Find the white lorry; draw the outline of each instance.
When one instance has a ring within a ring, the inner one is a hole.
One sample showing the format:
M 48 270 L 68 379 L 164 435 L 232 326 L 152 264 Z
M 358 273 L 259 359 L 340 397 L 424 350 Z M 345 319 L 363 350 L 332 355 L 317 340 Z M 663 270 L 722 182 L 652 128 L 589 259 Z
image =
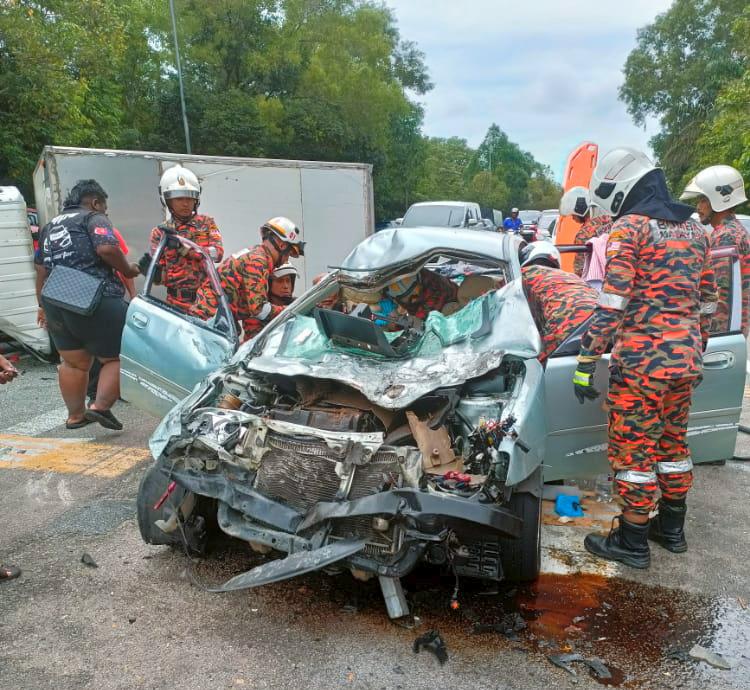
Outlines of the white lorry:
M 226 256 L 259 242 L 259 226 L 270 217 L 281 215 L 289 217 L 301 227 L 306 243 L 306 256 L 294 261 L 300 273 L 297 291 L 310 287 L 313 277 L 341 260 L 374 229 L 372 166 L 367 164 L 239 158 L 132 151 L 74 148 L 47 146 L 42 152 L 34 173 L 34 192 L 40 228 L 58 213 L 68 192 L 79 179 L 95 178 L 108 193 L 108 214 L 130 247 L 132 260 L 136 261 L 148 248 L 150 230 L 166 218 L 158 194 L 158 182 L 165 169 L 179 163 L 189 168 L 199 177 L 202 187 L 200 210 L 214 217 L 223 235 Z M 36 314 L 36 298 L 34 292 L 31 241 L 28 236 L 23 199 L 14 202 L 24 213 L 11 223 L 0 226 L 0 247 L 7 248 L 8 243 L 25 242 L 23 252 L 17 251 L 12 263 L 0 260 L 0 284 L 6 289 L 8 280 L 21 286 L 12 304 L 7 295 L 0 301 L 0 329 L 29 348 L 44 353 L 50 351 L 46 334 L 31 330 Z M 8 311 L 21 310 L 24 328 L 8 327 Z

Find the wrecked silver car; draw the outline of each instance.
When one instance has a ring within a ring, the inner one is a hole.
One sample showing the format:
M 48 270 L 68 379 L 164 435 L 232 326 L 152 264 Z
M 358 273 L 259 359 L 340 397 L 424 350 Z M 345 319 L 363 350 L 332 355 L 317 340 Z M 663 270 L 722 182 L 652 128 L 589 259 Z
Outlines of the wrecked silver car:
M 278 581 L 315 570 L 348 571 L 361 580 L 378 577 L 391 618 L 409 612 L 399 581 L 422 561 L 461 576 L 495 580 L 532 581 L 540 570 L 541 481 L 599 471 L 604 462 L 606 416 L 600 405 L 577 406 L 570 386 L 581 329 L 569 335 L 543 365 L 537 359 L 542 343 L 521 285 L 517 238 L 503 234 L 412 228 L 385 230 L 365 240 L 331 273 L 234 354 L 227 365 L 210 374 L 166 416 L 150 441 L 155 462 L 141 481 L 137 520 L 146 543 L 180 545 L 202 553 L 215 527 L 258 550 L 281 556 L 229 580 L 216 591 L 231 591 Z M 220 311 L 211 325 L 174 313 L 149 297 L 148 293 L 133 301 L 123 342 L 123 395 L 157 412 L 173 383 L 151 358 L 149 328 L 173 345 L 168 354 L 172 363 L 194 350 L 209 368 L 217 351 L 204 338 L 219 338 L 230 318 Z M 694 460 L 714 460 L 734 441 L 744 379 L 726 367 L 708 368 L 690 422 L 697 430 Z M 388 287 L 425 270 L 459 285 L 454 302 L 421 318 L 405 315 L 377 318 L 370 312 Z M 718 357 L 745 362 L 744 337 L 731 333 L 712 338 L 707 355 L 709 363 Z M 597 371 L 597 384 L 606 389 L 606 372 Z

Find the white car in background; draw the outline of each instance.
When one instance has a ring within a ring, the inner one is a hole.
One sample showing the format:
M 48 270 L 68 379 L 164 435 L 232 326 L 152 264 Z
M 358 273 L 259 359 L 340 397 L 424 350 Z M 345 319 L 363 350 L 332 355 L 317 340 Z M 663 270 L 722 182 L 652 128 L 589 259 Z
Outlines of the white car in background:
M 559 213 L 558 209 L 547 209 L 542 211 L 538 221 L 537 230 L 538 239 L 549 239 L 553 236 L 556 224 L 557 224 Z

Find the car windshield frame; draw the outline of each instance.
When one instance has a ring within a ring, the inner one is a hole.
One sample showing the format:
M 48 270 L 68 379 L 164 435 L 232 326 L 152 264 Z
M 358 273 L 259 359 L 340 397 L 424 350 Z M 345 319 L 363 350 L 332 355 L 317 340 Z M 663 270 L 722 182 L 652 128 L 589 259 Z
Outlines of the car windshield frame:
M 320 302 L 333 293 L 332 286 L 337 283 L 341 287 L 364 288 L 371 290 L 381 289 L 401 276 L 413 275 L 443 256 L 456 261 L 465 261 L 487 267 L 488 272 L 501 268 L 506 272 L 509 283 L 521 275 L 518 259 L 518 248 L 521 242 L 510 239 L 501 240 L 501 234 L 487 233 L 501 241 L 496 245 L 485 242 L 487 248 L 494 247 L 494 251 L 474 251 L 440 246 L 439 237 L 444 239 L 446 245 L 454 232 L 471 232 L 441 229 L 416 229 L 409 239 L 418 239 L 421 234 L 424 240 L 430 237 L 436 237 L 435 246 L 422 253 L 418 252 L 401 260 L 370 269 L 356 269 L 344 267 L 332 267 L 332 271 L 316 285 L 311 287 L 269 323 L 257 336 L 240 347 L 235 355 L 236 360 L 251 359 L 262 354 L 268 336 L 299 314 L 306 315 Z M 403 244 L 397 240 L 404 230 L 397 228 L 383 231 L 373 235 L 358 246 L 347 259 L 356 254 L 358 248 L 367 243 L 378 244 L 378 239 L 386 238 L 389 233 L 395 235 L 395 244 L 403 248 Z M 419 243 L 414 249 L 419 249 Z

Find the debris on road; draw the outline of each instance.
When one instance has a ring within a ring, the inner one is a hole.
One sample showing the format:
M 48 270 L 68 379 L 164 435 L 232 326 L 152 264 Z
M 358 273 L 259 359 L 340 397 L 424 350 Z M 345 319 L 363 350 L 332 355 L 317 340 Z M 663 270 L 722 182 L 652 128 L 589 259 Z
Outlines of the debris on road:
M 426 649 L 435 655 L 441 665 L 444 665 L 448 659 L 448 655 L 446 645 L 439 632 L 435 630 L 431 630 L 416 638 L 413 644 L 413 651 L 415 654 L 420 652 L 421 649 Z
M 472 630 L 473 634 L 479 634 L 493 632 L 502 634 L 512 640 L 518 640 L 517 632 L 524 630 L 528 627 L 526 622 L 520 614 L 516 613 L 511 613 L 503 616 L 499 622 L 495 623 L 474 623 Z
M 571 653 L 567 654 L 549 655 L 546 657 L 551 663 L 566 671 L 573 676 L 577 675 L 571 663 L 581 663 L 585 664 L 596 678 L 603 680 L 608 680 L 612 678 L 611 672 L 603 661 L 597 658 L 587 658 L 580 654 L 576 653 Z
M 690 655 L 688 651 L 684 649 L 674 649 L 667 653 L 666 657 L 667 659 L 677 661 L 683 663 L 690 661 Z
M 731 670 L 734 666 L 731 662 L 721 655 L 696 644 L 692 648 L 689 653 L 689 656 L 695 659 L 703 661 L 716 668 L 723 670 Z
M 583 517 L 584 513 L 581 507 L 580 500 L 578 497 L 563 494 L 559 494 L 555 500 L 555 511 L 559 516 L 575 518 L 576 517 Z
M 98 564 L 94 560 L 91 555 L 86 552 L 84 552 L 81 557 L 80 562 L 92 568 L 98 568 Z

